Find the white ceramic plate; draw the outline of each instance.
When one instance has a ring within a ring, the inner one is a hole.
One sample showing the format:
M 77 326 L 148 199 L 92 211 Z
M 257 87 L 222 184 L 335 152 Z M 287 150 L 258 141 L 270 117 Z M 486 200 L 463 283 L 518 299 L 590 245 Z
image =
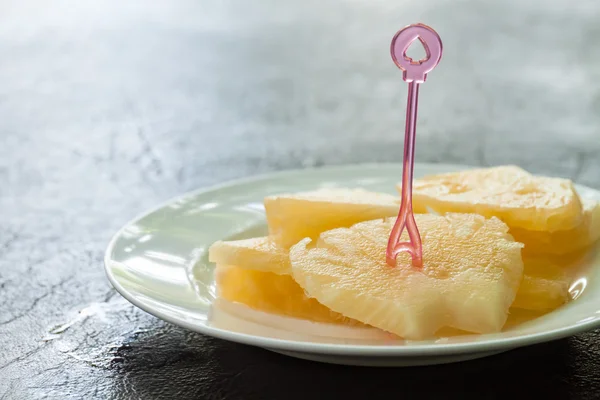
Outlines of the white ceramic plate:
M 383 165 L 357 165 L 284 172 L 234 182 L 211 189 L 194 192 L 172 200 L 127 224 L 112 239 L 105 256 L 106 271 L 111 284 L 131 303 L 165 321 L 214 337 L 260 347 L 295 357 L 333 363 L 376 366 L 399 366 L 437 364 L 477 358 L 528 345 L 557 339 L 600 327 L 600 280 L 595 276 L 600 264 L 598 257 L 593 257 L 570 288 L 575 300 L 548 315 L 508 328 L 499 334 L 458 336 L 429 341 L 395 341 L 374 329 L 341 327 L 275 316 L 251 310 L 238 304 L 228 303 L 215 298 L 213 267 L 207 260 L 208 247 L 217 240 L 257 236 L 267 234 L 262 200 L 266 195 L 328 187 L 357 187 L 395 194 L 394 186 L 401 177 L 401 165 Z M 415 176 L 453 171 L 469 167 L 432 164 L 415 166 Z M 600 199 L 600 192 L 578 185 L 581 196 Z

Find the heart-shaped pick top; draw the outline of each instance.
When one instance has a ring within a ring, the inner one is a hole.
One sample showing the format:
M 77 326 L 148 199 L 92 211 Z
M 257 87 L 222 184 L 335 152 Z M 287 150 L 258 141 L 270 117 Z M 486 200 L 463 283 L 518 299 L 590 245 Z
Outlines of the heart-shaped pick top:
M 416 82 L 420 83 L 425 82 L 427 73 L 434 69 L 440 61 L 442 54 L 442 43 L 440 38 L 436 32 L 428 26 L 423 24 L 414 24 L 406 27 L 396 33 L 391 42 L 391 55 L 394 62 L 403 72 L 403 79 L 407 82 Z M 415 40 L 419 40 L 425 49 L 426 53 L 426 58 L 418 61 L 415 61 L 406 55 L 407 50 Z

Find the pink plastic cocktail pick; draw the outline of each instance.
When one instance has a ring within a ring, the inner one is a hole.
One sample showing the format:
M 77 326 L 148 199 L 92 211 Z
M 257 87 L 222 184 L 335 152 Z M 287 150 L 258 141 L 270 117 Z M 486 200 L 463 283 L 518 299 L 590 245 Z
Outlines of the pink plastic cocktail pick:
M 402 184 L 402 194 L 400 210 L 395 224 L 390 235 L 386 252 L 386 260 L 389 266 L 396 266 L 396 258 L 399 253 L 405 251 L 411 255 L 414 267 L 422 267 L 422 241 L 414 217 L 412 203 L 412 187 L 414 163 L 414 155 L 419 85 L 426 81 L 426 76 L 440 61 L 442 54 L 442 42 L 437 33 L 431 28 L 422 24 L 414 24 L 406 27 L 396 33 L 391 42 L 391 56 L 395 63 L 403 72 L 403 80 L 408 83 L 408 96 L 406 116 Z M 407 48 L 417 39 L 421 42 L 426 52 L 426 56 L 424 60 L 415 61 L 406 55 Z M 405 226 L 409 237 L 409 242 L 399 242 Z

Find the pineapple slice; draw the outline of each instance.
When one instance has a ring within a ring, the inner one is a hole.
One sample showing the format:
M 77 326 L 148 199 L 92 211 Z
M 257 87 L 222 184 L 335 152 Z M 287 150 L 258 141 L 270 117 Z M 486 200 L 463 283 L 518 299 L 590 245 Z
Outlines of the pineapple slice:
M 337 189 L 322 189 L 317 191 L 269 196 L 264 199 L 267 220 L 270 235 L 277 244 L 284 248 L 288 248 L 305 238 L 316 238 L 321 232 L 340 227 L 348 227 L 358 222 L 397 215 L 399 208 L 399 198 L 388 194 L 370 192 L 362 189 L 357 189 L 335 188 Z
M 584 251 L 561 256 L 552 255 L 536 256 L 523 256 L 524 266 L 524 277 L 512 307 L 522 309 L 548 312 L 570 301 L 569 287 L 578 269 L 588 260 L 589 252 Z
M 569 299 L 569 295 L 568 291 L 569 283 L 565 271 L 555 265 L 542 263 L 542 266 L 547 270 L 540 274 L 533 274 L 530 272 L 524 275 L 516 297 L 512 305 L 515 308 L 531 310 L 550 311 L 566 303 Z M 530 264 L 525 263 L 527 269 Z
M 303 290 L 290 275 L 278 275 L 271 272 L 244 269 L 236 266 L 218 265 L 215 271 L 216 282 L 219 296 L 229 301 L 241 303 L 258 310 L 296 318 L 306 319 L 317 322 L 347 325 L 352 326 L 362 326 L 362 324 L 333 311 L 319 303 L 316 299 L 307 297 Z
M 290 274 L 290 270 L 289 255 L 287 250 L 280 247 L 272 240 L 268 237 L 260 237 L 233 241 L 219 241 L 214 243 L 209 249 L 209 261 L 219 265 L 226 265 L 241 266 L 245 269 L 259 271 L 271 272 L 277 274 Z
M 235 303 L 240 303 L 260 311 L 322 323 L 338 324 L 357 327 L 365 325 L 333 311 L 319 303 L 316 299 L 308 297 L 304 291 L 290 275 L 281 275 L 269 272 L 248 269 L 232 266 L 218 265 L 215 272 L 218 293 L 219 297 Z M 515 318 L 521 311 L 532 312 L 543 312 L 539 316 L 561 305 L 568 300 L 567 284 L 564 280 L 558 281 L 556 277 L 565 275 L 563 271 L 558 268 L 554 277 L 545 272 L 546 278 L 525 275 L 511 309 L 505 326 L 515 324 Z M 452 328 L 443 328 L 437 332 L 435 336 L 451 336 L 468 333 L 463 331 L 456 331 Z M 522 322 L 520 317 L 516 322 Z
M 548 312 L 567 302 L 569 298 L 568 288 L 571 281 L 572 272 L 582 258 L 582 254 L 570 254 L 562 257 L 545 257 L 539 256 L 523 258 L 524 268 L 524 276 L 514 301 L 511 307 L 527 310 Z M 209 260 L 219 265 L 235 265 L 238 269 L 251 270 L 250 274 L 261 271 L 265 274 L 249 275 L 248 279 L 256 286 L 267 291 L 273 286 L 268 283 L 263 284 L 259 283 L 259 278 L 265 280 L 278 279 L 282 282 L 286 280 L 292 280 L 295 284 L 290 286 L 298 285 L 289 277 L 279 277 L 275 275 L 288 275 L 292 274 L 288 251 L 278 246 L 267 237 L 254 238 L 242 240 L 217 242 L 209 249 Z M 268 307 L 269 310 L 285 315 L 300 317 L 295 308 L 304 309 L 295 303 L 305 303 L 304 291 L 298 288 L 297 290 L 290 289 L 288 301 L 280 303 L 280 307 Z M 229 298 L 229 300 L 241 302 L 259 308 L 251 299 L 246 300 L 244 293 L 240 293 L 240 298 Z M 284 287 L 284 284 L 276 284 L 275 287 Z M 308 315 L 310 320 L 309 311 L 301 315 Z M 302 294 L 297 297 L 296 292 Z
M 497 332 L 503 327 L 522 278 L 523 266 L 521 255 L 522 244 L 515 242 L 508 233 L 508 227 L 496 218 L 487 219 L 475 214 L 450 214 L 442 215 L 414 215 L 422 235 L 424 265 L 422 269 L 412 268 L 408 254 L 400 254 L 395 269 L 386 265 L 385 248 L 395 218 L 358 223 L 350 228 L 339 228 L 322 233 L 316 243 L 307 238 L 292 247 L 290 253 L 293 277 L 307 293 L 332 310 L 351 318 L 409 339 L 432 338 L 440 328 L 449 327 L 471 332 L 484 333 Z
M 582 222 L 582 205 L 571 181 L 565 179 L 535 176 L 516 166 L 501 166 L 490 168 L 469 170 L 426 177 L 415 181 L 413 185 L 413 199 L 415 212 L 426 212 L 431 209 L 438 213 L 455 212 L 480 214 L 486 217 L 498 217 L 512 228 L 519 228 L 534 231 L 553 231 L 573 229 Z
M 583 218 L 580 224 L 574 228 L 552 232 L 533 231 L 519 228 L 511 228 L 510 232 L 516 240 L 525 244 L 524 250 L 524 254 L 531 255 L 551 254 L 562 255 L 580 250 L 590 245 L 600 239 L 600 203 L 595 200 L 582 198 L 581 200 L 583 208 Z

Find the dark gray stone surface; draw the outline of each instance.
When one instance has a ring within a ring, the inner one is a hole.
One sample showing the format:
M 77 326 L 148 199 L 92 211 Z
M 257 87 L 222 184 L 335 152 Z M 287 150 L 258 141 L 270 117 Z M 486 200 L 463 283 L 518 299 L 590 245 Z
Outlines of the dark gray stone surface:
M 506 398 L 521 392 L 558 398 L 600 398 L 600 331 L 480 360 L 447 366 L 384 370 L 331 366 L 291 359 L 265 351 L 212 339 L 163 323 L 128 304 L 110 288 L 103 271 L 102 255 L 109 238 L 122 224 L 149 207 L 181 193 L 234 178 L 275 170 L 334 164 L 401 160 L 405 86 L 389 57 L 388 44 L 396 29 L 418 20 L 436 27 L 444 42 L 445 56 L 422 89 L 416 160 L 484 165 L 516 163 L 534 172 L 564 176 L 600 188 L 600 3 L 594 0 L 558 1 L 333 0 L 329 1 L 221 0 L 152 2 L 105 0 L 67 1 L 17 0 L 0 3 L 0 399 L 153 399 L 164 398 L 249 399 L 376 397 L 460 398 L 464 390 L 484 398 Z

